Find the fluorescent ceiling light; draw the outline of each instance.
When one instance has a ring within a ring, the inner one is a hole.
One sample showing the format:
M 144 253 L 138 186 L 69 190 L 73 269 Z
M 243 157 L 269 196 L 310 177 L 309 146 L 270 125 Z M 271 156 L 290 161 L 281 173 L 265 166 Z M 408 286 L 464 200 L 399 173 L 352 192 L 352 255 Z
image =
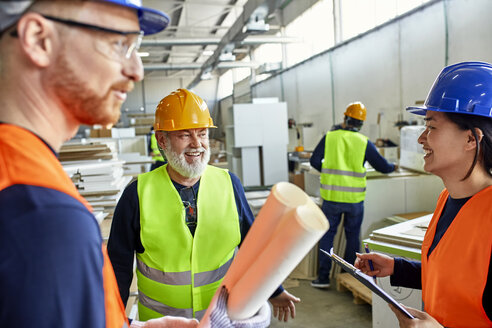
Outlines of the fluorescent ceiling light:
M 146 57 L 150 56 L 150 53 L 148 52 L 137 52 L 137 55 L 140 57 Z
M 211 56 L 215 53 L 211 50 L 204 50 L 202 53 L 202 55 L 207 56 Z

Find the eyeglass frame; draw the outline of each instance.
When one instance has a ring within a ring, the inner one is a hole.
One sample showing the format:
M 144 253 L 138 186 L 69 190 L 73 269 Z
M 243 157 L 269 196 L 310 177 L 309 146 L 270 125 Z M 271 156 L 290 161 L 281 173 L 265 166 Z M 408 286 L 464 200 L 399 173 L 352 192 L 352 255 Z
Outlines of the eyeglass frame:
M 131 35 L 138 35 L 136 41 L 131 44 L 128 48 L 124 56 L 125 59 L 128 59 L 132 56 L 133 52 L 139 50 L 144 35 L 144 31 L 124 31 L 112 29 L 104 27 L 81 22 L 76 21 L 38 13 L 40 15 L 44 18 L 49 20 L 69 26 L 83 28 L 91 30 L 98 31 L 126 36 Z M 13 37 L 19 37 L 16 29 L 9 34 Z

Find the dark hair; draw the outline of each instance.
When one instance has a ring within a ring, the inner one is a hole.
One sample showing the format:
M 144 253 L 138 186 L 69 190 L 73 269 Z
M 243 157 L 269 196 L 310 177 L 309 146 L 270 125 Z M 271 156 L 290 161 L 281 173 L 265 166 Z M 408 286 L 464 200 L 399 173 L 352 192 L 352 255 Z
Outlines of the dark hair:
M 471 130 L 477 144 L 474 160 L 466 175 L 462 180 L 468 179 L 478 161 L 481 160 L 486 171 L 492 177 L 492 118 L 483 116 L 466 114 L 444 113 L 446 116 L 462 130 Z M 481 130 L 483 134 L 481 142 L 478 141 L 478 136 L 475 129 L 476 128 Z
M 349 126 L 347 127 L 351 127 L 354 128 L 358 130 L 362 127 L 364 121 L 360 120 L 347 116 L 345 116 L 345 124 Z

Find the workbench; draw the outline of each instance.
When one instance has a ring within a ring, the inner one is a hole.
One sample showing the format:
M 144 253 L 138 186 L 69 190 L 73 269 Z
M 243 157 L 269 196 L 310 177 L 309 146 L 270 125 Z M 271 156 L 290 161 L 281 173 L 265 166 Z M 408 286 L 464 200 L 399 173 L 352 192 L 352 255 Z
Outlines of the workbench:
M 366 197 L 364 203 L 364 215 L 361 230 L 361 239 L 368 238 L 371 232 L 382 227 L 388 226 L 388 222 L 385 218 L 390 217 L 398 213 L 423 212 L 433 212 L 435 208 L 439 194 L 444 188 L 441 179 L 433 175 L 402 169 L 389 174 L 382 174 L 369 167 L 367 174 L 367 178 Z M 304 180 L 305 190 L 309 195 L 319 197 L 320 181 L 319 183 L 320 173 L 309 165 L 309 163 L 302 163 L 301 168 L 304 174 Z

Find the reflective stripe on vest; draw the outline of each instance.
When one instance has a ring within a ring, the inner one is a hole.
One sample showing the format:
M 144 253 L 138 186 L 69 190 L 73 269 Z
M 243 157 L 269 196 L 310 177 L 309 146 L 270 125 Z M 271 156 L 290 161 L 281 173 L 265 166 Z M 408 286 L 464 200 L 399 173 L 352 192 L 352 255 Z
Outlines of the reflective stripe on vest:
M 322 169 L 321 172 L 322 173 L 338 175 L 343 175 L 357 177 L 362 178 L 366 177 L 366 172 L 360 173 L 356 172 L 339 170 L 331 169 Z
M 137 280 L 139 293 L 145 295 L 139 303 L 139 318 L 146 320 L 164 315 L 184 315 L 199 318 L 207 308 L 214 294 L 231 263 L 241 238 L 237 209 L 230 174 L 225 170 L 208 165 L 201 178 L 197 201 L 197 226 L 194 238 L 185 223 L 185 210 L 180 196 L 169 177 L 166 164 L 155 170 L 139 176 L 137 185 L 140 210 L 141 240 L 145 250 L 144 253 L 137 253 Z
M 4 156 L 0 160 L 1 173 L 0 178 L 0 190 L 7 188 L 12 185 L 21 184 L 44 187 L 62 192 L 76 199 L 84 205 L 88 211 L 92 212 L 91 206 L 78 192 L 56 157 L 46 144 L 31 132 L 19 127 L 7 124 L 0 124 L 0 151 Z M 114 274 L 105 246 L 101 246 L 104 258 L 104 263 L 102 271 L 105 303 L 106 327 L 113 328 L 128 327 L 127 319 Z
M 436 232 L 436 227 L 449 195 L 446 189 L 440 195 L 435 212 L 427 230 L 422 245 L 422 295 L 426 311 L 446 327 L 492 327 L 492 321 L 487 317 L 482 301 L 484 290 L 487 283 L 492 249 L 492 208 L 489 203 L 492 198 L 492 187 L 488 187 L 476 194 L 465 203 L 456 216 L 429 257 L 428 252 Z
M 364 200 L 366 188 L 366 171 L 363 165 L 367 146 L 367 137 L 357 132 L 349 131 L 340 129 L 335 131 L 328 132 L 325 137 L 325 147 L 320 180 L 321 184 L 320 189 L 320 194 L 323 199 L 328 201 L 348 203 L 358 203 Z
M 138 258 L 137 260 L 137 267 L 141 274 L 149 279 L 163 284 L 172 285 L 191 285 L 191 271 L 177 272 L 163 272 L 148 266 Z M 233 259 L 232 257 L 228 262 L 218 268 L 218 269 L 205 272 L 197 273 L 194 276 L 194 286 L 198 287 L 213 283 L 222 279 L 232 263 Z

